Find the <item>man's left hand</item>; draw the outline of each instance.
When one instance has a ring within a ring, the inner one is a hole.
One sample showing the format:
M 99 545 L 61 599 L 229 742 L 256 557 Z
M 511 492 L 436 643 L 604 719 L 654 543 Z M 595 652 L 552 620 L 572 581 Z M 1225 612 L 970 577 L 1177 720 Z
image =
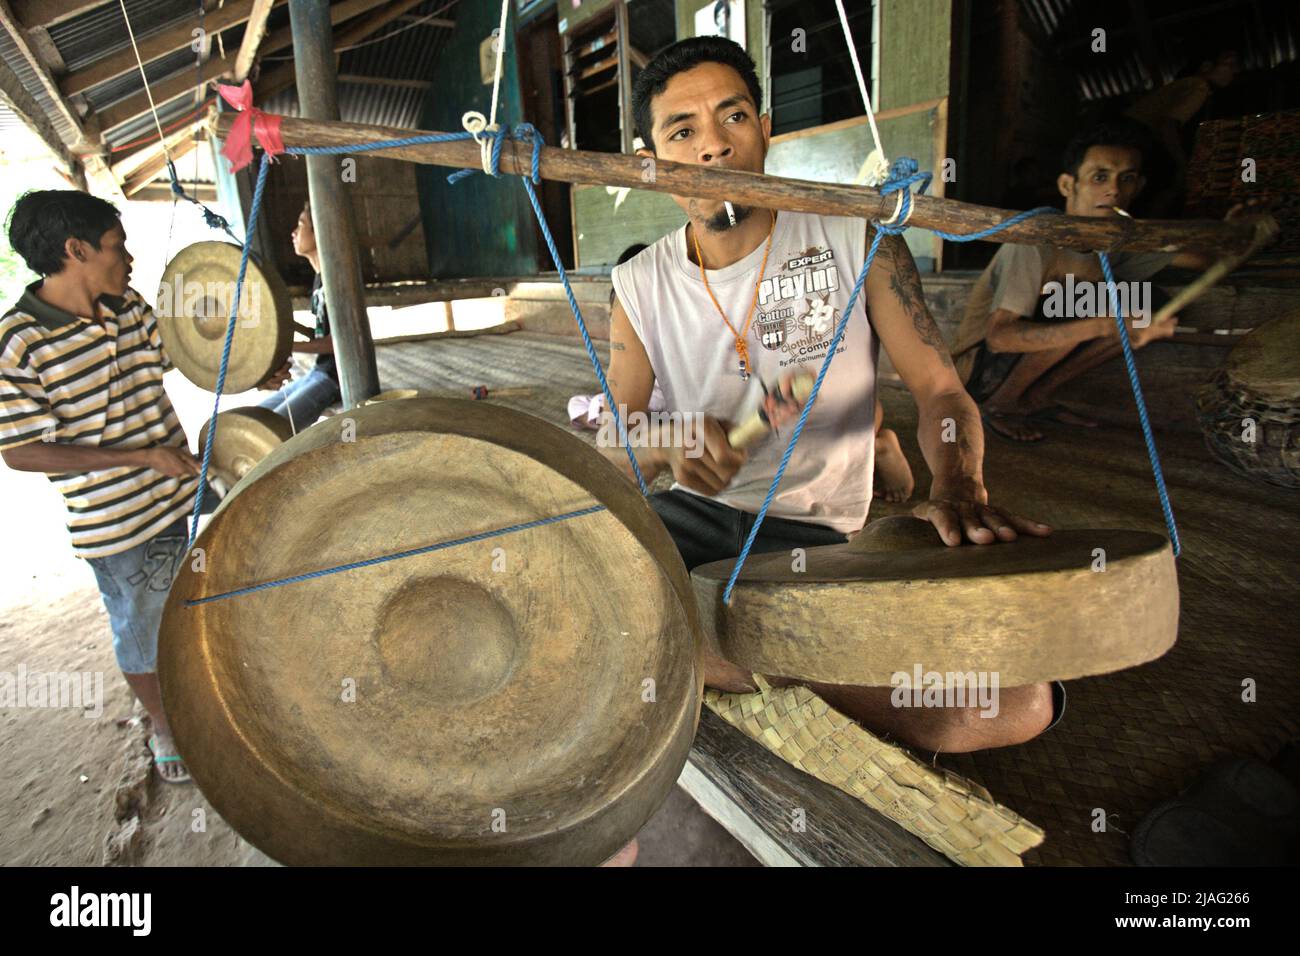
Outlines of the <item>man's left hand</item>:
M 952 547 L 960 545 L 964 538 L 975 544 L 988 544 L 1014 541 L 1020 532 L 1040 537 L 1048 536 L 1052 529 L 1048 525 L 1028 519 L 987 503 L 987 493 L 982 489 L 959 493 L 948 493 L 938 490 L 932 491 L 930 499 L 916 506 L 911 514 L 933 524 L 946 545 Z

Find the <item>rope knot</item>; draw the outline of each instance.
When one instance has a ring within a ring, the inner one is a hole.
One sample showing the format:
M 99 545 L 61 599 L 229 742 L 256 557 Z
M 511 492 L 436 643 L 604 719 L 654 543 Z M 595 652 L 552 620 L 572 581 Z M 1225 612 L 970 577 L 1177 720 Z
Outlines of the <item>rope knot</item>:
M 917 193 L 923 195 L 932 179 L 931 172 L 921 172 L 917 161 L 910 157 L 901 157 L 891 165 L 888 177 L 880 189 L 882 197 L 898 192 L 899 196 L 893 215 L 887 220 L 876 222 L 883 233 L 890 235 L 899 235 L 905 231 L 912 209 L 912 199 L 910 187 L 915 183 L 920 183 Z

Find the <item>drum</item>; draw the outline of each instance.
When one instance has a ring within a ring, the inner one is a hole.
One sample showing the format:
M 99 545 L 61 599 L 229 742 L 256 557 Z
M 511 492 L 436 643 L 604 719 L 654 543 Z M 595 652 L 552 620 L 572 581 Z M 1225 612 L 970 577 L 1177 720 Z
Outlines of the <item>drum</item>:
M 1179 607 L 1175 564 L 1169 543 L 1162 535 L 1126 530 L 1057 531 L 1047 538 L 1023 536 L 1013 543 L 946 547 L 930 523 L 903 515 L 875 520 L 849 543 L 749 556 L 727 606 L 721 599 L 735 560 L 700 565 L 691 573 L 706 634 L 713 634 L 720 655 L 756 673 L 813 681 L 874 687 L 897 686 L 897 675 L 997 672 L 1001 687 L 1105 673 L 1141 664 L 1164 654 L 1175 642 Z
M 268 409 L 254 406 L 225 411 L 218 414 L 216 440 L 213 446 L 210 462 L 209 474 L 221 484 L 223 492 L 234 487 L 259 461 L 292 436 L 292 429 L 289 420 Z M 210 419 L 202 426 L 199 437 L 198 454 L 201 459 L 207 447 Z
M 159 674 L 165 706 L 181 753 L 206 798 L 245 838 L 278 861 L 295 864 L 598 864 L 627 843 L 671 790 L 685 762 L 697 722 L 702 692 L 701 633 L 686 571 L 666 528 L 616 467 L 580 439 L 536 418 L 479 401 L 414 398 L 363 406 L 318 423 L 276 448 L 224 499 L 195 544 L 204 560 L 187 562 L 172 587 L 160 630 Z
M 1260 325 L 1233 348 L 1226 363 L 1196 395 L 1198 416 L 1207 447 L 1218 459 L 1240 474 L 1286 488 L 1300 488 L 1300 310 Z
M 154 310 L 163 345 L 174 366 L 191 382 L 210 391 L 216 390 L 226 333 L 234 301 L 241 258 L 241 247 L 225 242 L 207 241 L 193 244 L 180 251 L 164 269 Z M 290 354 L 293 337 L 293 315 L 289 292 L 275 272 L 259 266 L 250 258 L 239 295 L 239 305 L 223 391 L 228 394 L 251 390 L 282 366 Z

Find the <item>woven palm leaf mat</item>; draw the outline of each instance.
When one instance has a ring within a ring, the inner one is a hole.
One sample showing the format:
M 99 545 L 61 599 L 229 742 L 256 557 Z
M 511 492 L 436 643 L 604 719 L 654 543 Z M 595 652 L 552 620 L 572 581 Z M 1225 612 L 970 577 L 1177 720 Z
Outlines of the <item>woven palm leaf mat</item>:
M 1062 724 L 1028 744 L 968 755 L 941 755 L 938 763 L 988 790 L 996 800 L 1045 829 L 1046 840 L 1022 856 L 1027 865 L 1128 865 L 1128 835 L 1155 805 L 1190 784 L 1207 764 L 1231 753 L 1268 759 L 1300 731 L 1300 642 L 1295 639 L 1294 612 L 1300 532 L 1300 493 L 1258 484 L 1234 474 L 1211 457 L 1198 434 L 1161 432 L 1158 417 L 1153 423 L 1184 547 L 1179 567 L 1181 615 L 1178 645 L 1162 659 L 1134 670 L 1068 683 L 1069 704 Z M 1125 395 L 1106 399 L 1128 409 L 1131 427 L 1086 430 L 1044 423 L 1045 441 L 1030 446 L 988 438 L 984 475 L 993 502 L 1062 527 L 1164 529 L 1131 399 Z M 568 396 L 597 390 L 590 365 L 580 341 L 519 331 L 508 335 L 379 346 L 376 354 L 383 388 L 416 387 L 451 394 L 469 386 L 536 387 L 528 396 L 503 398 L 500 403 L 565 426 Z M 922 490 L 931 480 L 915 444 L 916 412 L 909 394 L 897 387 L 880 388 L 888 426 L 896 430 Z M 875 501 L 871 517 L 907 513 L 910 507 Z M 1243 702 L 1243 680 L 1255 681 L 1256 702 Z M 1094 830 L 1098 809 L 1105 813 L 1105 831 Z M 1188 402 L 1198 384 L 1189 382 Z
M 969 865 L 1021 866 L 1021 853 L 1043 842 L 1043 830 L 996 803 L 984 788 L 949 771 L 928 766 L 903 749 L 882 741 L 833 708 L 807 687 L 770 688 L 760 679 L 760 692 L 735 694 L 706 689 L 705 704 L 727 721 L 799 769 L 846 792 L 896 822 L 957 863 Z

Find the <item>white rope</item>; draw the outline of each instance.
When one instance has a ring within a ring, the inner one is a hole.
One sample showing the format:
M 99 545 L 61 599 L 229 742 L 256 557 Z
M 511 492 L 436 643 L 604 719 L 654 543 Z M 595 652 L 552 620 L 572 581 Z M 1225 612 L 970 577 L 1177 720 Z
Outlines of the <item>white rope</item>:
M 489 122 L 492 129 L 496 129 L 496 118 L 498 103 L 500 82 L 502 76 L 505 45 L 506 29 L 510 0 L 502 0 L 501 14 L 496 46 L 496 62 L 493 89 Z
M 858 178 L 863 179 L 870 185 L 877 186 L 884 182 L 888 175 L 889 166 L 881 141 L 872 106 L 842 0 L 836 0 L 836 5 L 857 82 L 865 107 L 875 148 L 868 157 Z
M 468 111 L 462 115 L 462 125 L 471 134 L 480 147 L 480 156 L 483 173 L 491 175 L 490 151 L 493 141 L 480 135 L 486 131 L 495 131 L 499 128 L 496 121 L 499 98 L 499 91 L 503 70 L 505 43 L 505 36 L 510 0 L 502 0 L 501 17 L 496 36 L 496 57 L 492 98 L 489 118 L 476 111 Z
M 166 160 L 171 163 L 171 155 L 164 135 L 147 76 L 145 72 L 132 27 L 129 18 L 124 0 L 119 1 L 122 12 L 149 104 Z

